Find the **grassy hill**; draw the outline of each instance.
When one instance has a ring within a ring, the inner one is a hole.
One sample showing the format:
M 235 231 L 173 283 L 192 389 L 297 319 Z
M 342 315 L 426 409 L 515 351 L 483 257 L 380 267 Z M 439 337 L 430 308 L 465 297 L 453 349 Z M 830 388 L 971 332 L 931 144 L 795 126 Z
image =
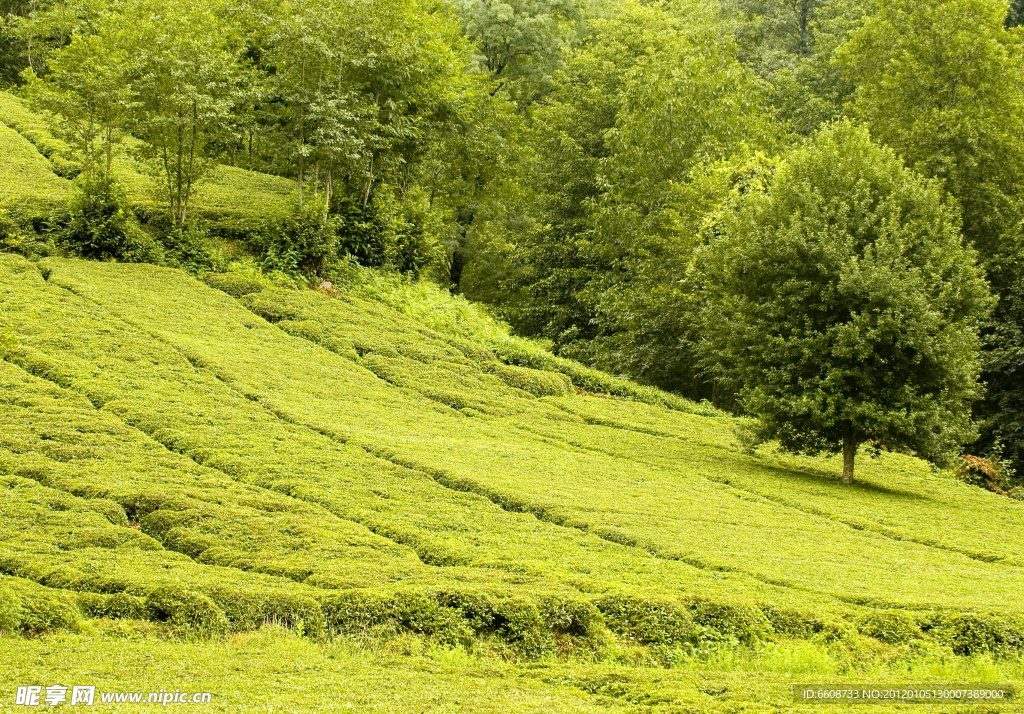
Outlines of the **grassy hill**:
M 437 289 L 354 268 L 347 283 L 323 292 L 280 289 L 255 275 L 210 274 L 202 281 L 170 268 L 0 255 L 0 651 L 2 697 L 26 684 L 91 683 L 106 691 L 180 689 L 215 693 L 203 711 L 760 712 L 844 710 L 792 702 L 793 682 L 1021 682 L 1023 669 L 1024 504 L 958 482 L 908 455 L 862 453 L 857 485 L 842 487 L 840 462 L 741 449 L 732 419 L 714 410 L 555 358 L 466 303 Z M 67 188 L 22 122 L 3 114 L 0 202 L 61 200 Z M 280 180 L 225 170 L 238 190 L 221 207 L 259 201 Z M 919 705 L 926 711 L 1012 711 L 1012 705 Z

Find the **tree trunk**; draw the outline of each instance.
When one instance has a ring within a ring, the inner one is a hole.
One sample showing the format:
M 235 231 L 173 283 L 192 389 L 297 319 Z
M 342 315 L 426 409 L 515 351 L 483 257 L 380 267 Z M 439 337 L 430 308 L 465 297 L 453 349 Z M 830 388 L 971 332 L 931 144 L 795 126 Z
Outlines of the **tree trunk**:
M 854 462 L 857 446 L 854 436 L 854 430 L 850 422 L 846 421 L 843 426 L 843 484 L 848 485 L 852 483 L 854 472 Z

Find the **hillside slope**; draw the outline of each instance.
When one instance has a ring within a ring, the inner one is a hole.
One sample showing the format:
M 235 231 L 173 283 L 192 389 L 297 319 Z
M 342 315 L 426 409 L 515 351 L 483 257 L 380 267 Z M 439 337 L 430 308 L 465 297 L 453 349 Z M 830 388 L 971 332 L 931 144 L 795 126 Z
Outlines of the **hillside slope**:
M 345 628 L 354 590 L 387 599 L 412 589 L 443 605 L 483 590 L 500 600 L 523 596 L 543 609 L 555 600 L 610 615 L 632 596 L 675 601 L 699 612 L 712 602 L 742 609 L 742 627 L 779 629 L 826 609 L 856 619 L 871 607 L 908 608 L 930 612 L 980 610 L 1017 614 L 1024 581 L 1019 504 L 958 483 L 909 457 L 887 455 L 864 464 L 861 484 L 843 489 L 832 461 L 743 454 L 733 442 L 731 421 L 573 391 L 564 375 L 503 364 L 483 345 L 433 332 L 382 304 L 351 297 L 247 287 L 239 300 L 170 269 L 48 259 L 37 265 L 8 255 L 0 260 L 4 401 L 0 446 L 5 532 L 15 534 L 0 547 L 0 569 L 27 593 L 30 583 L 75 593 L 80 607 L 102 611 L 117 592 L 146 599 L 159 587 L 175 587 L 210 599 L 212 616 L 243 629 L 281 610 L 272 593 L 335 628 Z M 737 623 L 708 614 L 705 624 L 730 628 Z

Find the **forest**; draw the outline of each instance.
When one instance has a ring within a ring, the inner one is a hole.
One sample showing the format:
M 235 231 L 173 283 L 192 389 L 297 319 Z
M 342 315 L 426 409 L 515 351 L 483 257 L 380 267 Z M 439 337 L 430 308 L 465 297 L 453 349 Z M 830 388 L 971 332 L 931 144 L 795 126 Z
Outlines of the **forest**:
M 177 266 L 195 274 L 226 271 L 238 260 L 281 283 L 313 286 L 340 281 L 353 262 L 428 280 L 478 303 L 557 355 L 756 420 L 745 436 L 753 445 L 770 439 L 797 453 L 843 452 L 845 481 L 852 480 L 856 447 L 910 453 L 944 466 L 965 451 L 987 457 L 1006 490 L 1024 467 L 1024 2 L 995 0 L 746 0 L 642 2 L 638 0 L 210 0 L 4 0 L 0 5 L 0 82 L 17 100 L 0 104 L 0 119 L 14 126 L 24 105 L 47 117 L 47 127 L 21 130 L 75 190 L 69 202 L 11 201 L 0 217 L 0 248 L 32 257 L 58 255 Z M 205 209 L 195 199 L 216 175 L 233 168 L 290 181 L 287 200 L 237 213 Z M 133 193 L 134 171 L 148 179 L 146 197 Z

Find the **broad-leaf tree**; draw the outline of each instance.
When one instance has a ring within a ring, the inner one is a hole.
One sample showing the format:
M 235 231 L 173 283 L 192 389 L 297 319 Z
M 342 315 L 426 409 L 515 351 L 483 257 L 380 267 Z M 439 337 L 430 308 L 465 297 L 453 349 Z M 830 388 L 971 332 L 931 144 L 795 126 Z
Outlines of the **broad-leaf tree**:
M 1024 45 L 1019 29 L 1006 30 L 1007 4 L 999 0 L 943 0 L 926 4 L 898 0 L 880 4 L 878 9 L 838 52 L 837 65 L 857 86 L 854 112 L 868 122 L 875 137 L 896 149 L 916 171 L 939 179 L 962 206 L 964 235 L 976 246 L 1000 302 L 985 332 L 989 358 L 982 378 L 988 385 L 988 395 L 979 408 L 983 439 L 980 450 L 1002 446 L 1017 468 L 1024 466 L 1024 452 L 1017 446 L 1024 437 L 1019 374 L 1024 365 L 1019 349 L 1021 276 L 1024 272 L 1021 232 L 1024 178 Z
M 234 29 L 225 17 L 227 8 L 207 3 L 197 4 L 181 0 L 126 0 L 105 16 L 98 33 L 101 37 L 116 36 L 123 51 L 132 57 L 131 70 L 126 77 L 134 107 L 128 122 L 129 130 L 143 142 L 138 153 L 154 171 L 174 222 L 180 224 L 186 222 L 195 185 L 214 165 L 211 148 L 236 124 L 236 109 L 251 97 L 251 87 L 241 67 Z
M 973 250 L 961 240 L 957 208 L 944 201 L 941 186 L 909 171 L 894 152 L 873 143 L 866 129 L 845 122 L 830 125 L 784 160 L 764 189 L 753 183 L 718 225 L 719 236 L 707 248 L 702 263 L 712 304 L 707 317 L 716 323 L 707 343 L 740 385 L 744 410 L 759 419 L 762 438 L 777 438 L 784 448 L 805 452 L 843 452 L 843 481 L 852 482 L 857 446 L 866 442 L 880 448 L 903 449 L 940 463 L 976 435 L 969 408 L 979 393 L 980 350 L 978 332 L 993 303 Z
M 85 159 L 86 170 L 100 170 L 106 180 L 110 180 L 114 147 L 119 141 L 135 105 L 128 79 L 133 70 L 129 51 L 120 40 L 118 24 L 106 17 L 106 31 L 99 34 L 75 34 L 68 45 L 50 54 L 45 81 L 39 80 L 30 69 L 26 75 L 32 78 L 29 88 L 35 104 L 51 113 L 65 135 Z

